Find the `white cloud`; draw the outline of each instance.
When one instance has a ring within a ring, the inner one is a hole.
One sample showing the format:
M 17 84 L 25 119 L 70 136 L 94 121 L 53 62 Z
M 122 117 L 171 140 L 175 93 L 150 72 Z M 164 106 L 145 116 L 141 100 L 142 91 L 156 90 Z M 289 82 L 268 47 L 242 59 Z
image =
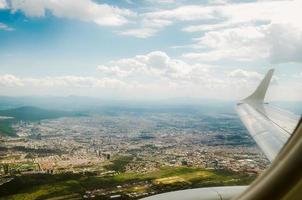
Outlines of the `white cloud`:
M 114 79 L 106 78 L 100 79 L 93 77 L 71 76 L 52 77 L 36 78 L 27 78 L 29 77 L 24 78 L 15 76 L 10 74 L 5 74 L 7 75 L 0 75 L 0 86 L 11 87 L 56 87 L 79 88 L 102 88 L 107 87 L 111 88 L 123 86 L 126 84 L 122 82 L 122 81 Z
M 172 21 L 161 19 L 142 19 L 140 23 L 140 27 L 138 28 L 132 28 L 123 30 L 118 32 L 121 35 L 133 36 L 139 38 L 147 38 L 153 36 L 158 32 L 160 28 L 165 27 L 173 23 L 172 22 Z
M 70 76 L 63 76 L 61 77 L 49 77 L 38 79 L 32 79 L 34 78 L 28 79 L 23 79 L 24 84 L 31 85 L 33 85 L 37 87 L 60 87 L 79 88 L 102 88 L 106 87 L 109 88 L 113 88 L 117 87 L 124 86 L 123 82 L 119 80 L 107 78 L 100 79 L 93 77 Z
M 13 75 L 7 74 L 3 75 L 0 75 L 0 86 L 9 87 L 19 87 L 24 85 L 24 84 L 21 79 Z
M 211 4 L 216 4 L 217 5 L 222 4 L 226 4 L 230 1 L 226 0 L 208 0 L 208 3 Z
M 7 6 L 6 0 L 0 0 L 0 9 L 4 9 L 8 7 Z
M 255 85 L 255 87 L 259 85 L 260 81 L 263 79 L 264 75 L 254 71 L 249 71 L 239 68 L 237 69 L 236 69 L 227 73 L 228 80 L 230 84 L 237 85 L 242 85 L 242 84 L 247 86 L 250 85 Z M 272 77 L 271 86 L 274 86 L 280 80 L 278 76 L 275 75 Z
M 223 98 L 227 97 L 237 97 L 241 94 L 249 95 L 245 91 L 249 87 L 249 92 L 260 83 L 259 82 L 263 77 L 263 75 L 257 72 L 244 70 L 244 67 L 233 70 L 225 70 L 224 67 L 211 65 L 191 64 L 179 59 L 173 59 L 165 53 L 160 51 L 156 51 L 143 55 L 138 55 L 132 58 L 126 58 L 112 61 L 106 65 L 100 65 L 97 69 L 101 76 L 120 80 L 126 83 L 129 87 L 140 88 L 145 88 L 146 92 L 150 89 L 160 87 L 160 90 L 169 90 L 172 88 L 179 91 L 185 91 L 183 90 L 195 91 L 196 94 L 203 95 L 209 95 L 216 98 L 223 92 Z M 273 78 L 274 83 L 279 79 L 275 75 Z M 196 93 L 196 89 L 201 91 Z M 232 91 L 233 88 L 239 89 Z
M 193 45 L 194 48 L 198 48 L 207 49 L 200 52 L 194 52 L 186 53 L 182 56 L 185 58 L 194 59 L 201 61 L 234 60 L 245 61 L 252 61 L 262 59 L 267 59 L 273 63 L 294 62 L 301 62 L 302 60 L 301 56 L 302 52 L 302 30 L 299 29 L 290 25 L 282 24 L 268 24 L 270 25 L 254 26 L 244 26 L 235 28 L 231 28 L 217 31 L 210 31 L 200 38 L 194 40 L 198 42 Z
M 298 27 L 302 27 L 302 25 L 299 20 L 302 16 L 299 8 L 302 6 L 302 2 L 298 0 L 290 1 L 272 1 L 262 2 L 240 3 L 228 3 L 228 1 L 209 1 L 209 5 L 182 5 L 172 9 L 162 9 L 140 14 L 138 17 L 148 22 L 165 20 L 170 22 L 162 25 L 163 26 L 153 27 L 152 34 L 148 34 L 149 37 L 157 33 L 161 29 L 172 24 L 180 21 L 193 22 L 197 22 L 201 21 L 201 24 L 189 25 L 183 29 L 188 32 L 203 31 L 207 31 L 220 29 L 233 27 L 237 27 L 243 24 L 245 25 L 259 23 L 263 24 L 280 23 L 290 24 Z M 140 29 L 144 30 L 147 28 L 149 23 L 140 22 Z M 208 23 L 210 19 L 213 23 Z M 139 28 L 132 28 L 136 30 Z
M 155 51 L 144 55 L 138 55 L 132 58 L 121 59 L 116 61 L 111 61 L 108 66 L 101 65 L 96 69 L 103 75 L 118 78 L 124 78 L 133 81 L 139 81 L 143 80 L 144 82 L 149 81 L 165 80 L 188 81 L 200 81 L 207 77 L 207 74 L 209 66 L 197 64 L 193 65 L 186 63 L 182 60 L 170 58 L 166 53 L 159 51 Z
M 248 80 L 256 80 L 258 81 L 262 79 L 263 77 L 262 75 L 257 72 L 242 70 L 244 69 L 237 69 L 235 70 L 234 70 L 228 73 L 228 77 L 232 78 L 233 79 L 237 79 L 241 80 L 244 79 L 245 81 Z
M 251 22 L 238 23 L 226 22 L 222 22 L 224 23 L 210 24 L 192 25 L 184 27 L 182 30 L 186 32 L 201 32 L 214 31 L 226 29 L 240 27 L 245 26 L 249 26 L 254 25 L 255 27 L 255 23 Z
M 97 71 L 101 72 L 101 73 L 103 76 L 114 77 L 122 78 L 127 76 L 131 73 L 130 71 L 126 71 L 119 68 L 121 67 L 116 66 L 108 67 L 110 66 L 100 65 L 97 67 Z
M 247 27 L 232 28 L 219 31 L 212 31 L 205 33 L 205 35 L 200 38 L 194 40 L 198 42 L 193 47 L 198 48 L 206 49 L 201 52 L 197 52 L 185 53 L 182 57 L 192 59 L 197 59 L 203 61 L 230 60 L 252 60 L 262 58 L 266 58 L 268 55 L 269 48 L 266 41 L 266 36 L 263 29 L 265 29 L 264 27 L 260 27 L 246 26 Z
M 127 83 L 127 92 L 128 96 L 135 95 L 141 98 L 158 97 L 164 98 L 171 97 L 203 97 L 221 99 L 240 99 L 250 94 L 260 82 L 264 75 L 254 71 L 245 70 L 245 67 L 232 68 L 229 70 L 222 66 L 207 65 L 201 64 L 190 64 L 180 59 L 173 59 L 164 52 L 156 51 L 142 55 L 138 55 L 131 58 L 126 58 L 112 61 L 105 65 L 100 65 L 97 69 L 101 76 L 120 80 Z M 294 95 L 288 94 L 294 92 L 293 88 L 297 88 L 297 83 L 291 82 L 287 84 L 290 90 L 279 95 L 280 84 L 273 84 L 272 87 L 276 93 L 272 92 L 271 93 L 275 99 L 286 99 L 297 100 L 301 99 L 301 95 Z M 274 75 L 273 83 L 280 79 Z
M 175 0 L 145 0 L 146 2 L 154 4 L 170 4 L 177 3 L 177 1 Z
M 145 54 L 134 56 L 135 57 L 115 60 L 110 62 L 106 65 L 101 65 L 97 67 L 98 73 L 94 76 L 78 76 L 68 75 L 64 76 L 44 77 L 35 78 L 31 77 L 20 77 L 12 75 L 0 75 L 0 86 L 2 94 L 35 95 L 67 95 L 100 96 L 142 99 L 159 98 L 184 97 L 188 97 L 224 99 L 240 99 L 250 94 L 259 83 L 264 75 L 253 71 L 248 71 L 243 68 L 232 69 L 228 70 L 221 66 L 213 66 L 197 64 L 190 64 L 182 60 L 172 58 L 165 53 L 160 51 L 156 51 Z M 301 95 L 291 95 L 299 87 L 297 83 L 289 82 L 287 84 L 288 90 L 284 90 L 281 95 L 277 89 L 277 99 L 287 99 L 301 100 Z M 274 83 L 273 88 L 279 87 Z
M 157 30 L 152 28 L 145 27 L 145 28 L 130 29 L 126 30 L 124 30 L 117 33 L 121 34 L 119 35 L 132 36 L 139 38 L 148 38 L 156 34 L 154 33 L 157 33 Z
M 299 0 L 294 0 L 292 1 L 277 1 L 245 3 L 233 4 L 229 4 L 224 6 L 220 6 L 214 7 L 213 12 L 218 12 L 224 21 L 228 21 L 233 23 L 246 22 L 255 22 L 260 21 L 258 22 L 277 23 L 281 23 L 292 24 L 300 27 L 302 26 L 298 19 L 301 18 L 302 15 L 299 8 L 302 6 L 302 2 Z
M 249 46 L 257 42 L 265 37 L 264 33 L 261 31 L 262 27 L 241 27 L 239 28 L 234 28 L 228 29 L 221 31 L 214 31 L 208 32 L 203 36 L 200 38 L 196 39 L 196 40 L 200 46 L 206 46 L 210 48 L 216 48 L 225 49 L 229 47 L 230 48 L 239 48 L 242 46 Z
M 291 62 L 301 62 L 302 44 L 302 24 L 299 19 L 301 19 L 302 15 L 298 8 L 302 8 L 302 1 L 276 1 L 234 4 L 230 4 L 223 6 L 215 6 L 211 8 L 222 17 L 223 22 L 210 24 L 192 25 L 185 27 L 183 30 L 187 32 L 205 32 L 203 36 L 194 40 L 198 42 L 190 46 L 194 48 L 202 48 L 204 51 L 185 53 L 183 56 L 190 59 L 194 58 L 200 61 L 236 60 L 240 61 L 266 59 L 274 63 Z
M 224 60 L 232 61 L 236 60 L 237 61 L 253 61 L 254 59 L 258 59 L 265 55 L 260 53 L 262 52 L 258 52 L 254 49 L 250 49 L 249 47 L 243 47 L 239 49 L 241 50 L 235 49 L 219 50 L 215 50 L 204 52 L 198 52 L 184 53 L 182 56 L 183 58 L 193 60 L 207 62 L 212 62 Z
M 124 97 L 128 93 L 123 93 L 131 86 L 126 83 L 122 81 L 117 79 L 104 77 L 105 78 L 100 78 L 88 76 L 75 76 L 71 75 L 51 77 L 41 77 L 37 78 L 29 77 L 20 77 L 10 74 L 5 75 L 0 75 L 0 86 L 2 95 L 24 96 L 41 95 L 48 95 L 63 96 L 70 95 L 93 96 L 100 96 L 108 98 L 115 97 L 119 97 L 115 95 L 118 94 Z
M 168 10 L 163 10 L 146 13 L 144 15 L 145 18 L 152 19 L 159 19 L 172 20 L 187 21 L 200 20 L 209 19 L 213 19 L 217 18 L 213 12 L 212 8 L 210 7 L 204 6 L 191 5 L 187 6 L 181 6 L 177 8 Z
M 302 28 L 300 29 L 295 28 L 290 25 L 278 24 L 274 24 L 269 27 L 269 28 L 266 33 L 266 40 L 270 49 L 269 52 L 269 56 L 270 60 L 274 63 L 291 62 L 302 62 Z
M 210 19 L 216 18 L 212 14 L 210 9 L 206 7 L 191 5 L 193 6 L 181 6 L 177 8 L 173 9 L 165 9 L 157 11 L 148 12 L 139 14 L 137 24 L 140 27 L 133 28 L 126 30 L 120 31 L 120 34 L 132 36 L 140 38 L 147 38 L 156 35 L 158 31 L 165 27 L 169 26 L 178 21 L 188 21 L 205 19 L 212 18 Z M 163 0 L 165 1 L 160 1 L 162 4 L 171 1 L 169 0 Z
M 302 25 L 298 20 L 302 15 L 299 8 L 302 6 L 302 2 L 299 0 L 288 1 L 281 1 L 257 2 L 247 3 L 229 4 L 221 6 L 212 6 L 212 13 L 216 14 L 221 19 L 226 22 L 236 23 L 249 22 L 256 22 L 279 23 L 283 23 L 292 24 L 301 27 Z
M 15 30 L 14 29 L 10 27 L 5 24 L 0 22 L 0 30 L 11 31 Z
M 103 26 L 119 26 L 128 23 L 127 17 L 135 15 L 134 13 L 126 9 L 122 9 L 105 4 L 99 4 L 91 0 L 77 0 L 76 2 L 73 0 L 38 0 L 40 1 L 32 0 L 22 0 L 24 1 L 16 0 L 10 0 L 10 9 L 14 12 L 20 10 L 25 13 L 28 17 L 41 17 L 45 16 L 46 10 L 49 10 L 54 16 L 80 20 L 85 21 L 90 21 Z
M 244 3 L 232 3 L 225 1 L 209 1 L 209 5 L 183 5 L 173 9 L 162 9 L 140 14 L 139 17 L 143 19 L 138 23 L 139 28 L 134 28 L 120 32 L 120 34 L 144 38 L 150 37 L 158 33 L 159 30 L 174 23 L 183 21 L 194 23 L 183 28 L 183 31 L 190 32 L 201 32 L 202 36 L 194 41 L 193 45 L 185 45 L 186 47 L 201 48 L 202 51 L 187 52 L 183 56 L 186 58 L 194 58 L 200 61 L 217 61 L 226 59 L 231 60 L 247 61 L 265 59 L 274 63 L 289 62 L 301 62 L 301 45 L 302 24 L 300 21 L 302 14 L 299 9 L 302 7 L 302 0 L 285 1 L 263 1 Z M 197 25 L 196 22 L 201 22 Z

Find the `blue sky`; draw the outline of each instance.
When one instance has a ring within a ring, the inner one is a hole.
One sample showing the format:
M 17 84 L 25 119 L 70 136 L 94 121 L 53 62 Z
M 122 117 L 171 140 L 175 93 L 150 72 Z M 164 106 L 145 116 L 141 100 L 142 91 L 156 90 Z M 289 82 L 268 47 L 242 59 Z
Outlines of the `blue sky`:
M 270 99 L 287 100 L 301 100 L 302 78 L 302 33 L 301 12 L 302 4 L 300 0 L 286 1 L 192 0 L 122 0 L 116 1 L 100 0 L 0 0 L 0 87 L 2 95 L 54 95 L 58 96 L 75 95 L 135 99 L 152 99 L 178 97 L 190 97 L 224 99 L 237 99 L 243 97 L 252 91 L 267 70 L 272 67 L 277 69 L 270 95 Z

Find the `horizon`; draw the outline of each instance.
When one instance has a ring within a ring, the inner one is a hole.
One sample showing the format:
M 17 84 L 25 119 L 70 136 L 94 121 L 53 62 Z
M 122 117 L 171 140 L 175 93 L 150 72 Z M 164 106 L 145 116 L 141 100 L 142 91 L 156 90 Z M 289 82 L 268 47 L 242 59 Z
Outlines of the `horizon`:
M 141 98 L 121 98 L 111 97 L 91 96 L 69 95 L 64 96 L 63 94 L 62 96 L 56 95 L 29 95 L 19 96 L 0 95 L 0 98 L 4 98 L 25 99 L 52 99 L 56 98 L 61 99 L 66 99 L 75 98 L 79 100 L 83 100 L 87 99 L 94 100 L 100 100 L 104 102 L 109 102 L 107 101 L 116 102 L 134 102 L 132 103 L 141 102 L 152 103 L 152 102 L 156 103 L 156 102 L 160 103 L 161 102 L 169 102 L 172 104 L 179 102 L 183 102 L 187 101 L 189 103 L 205 103 L 209 102 L 213 103 L 218 102 L 239 103 L 238 102 L 243 99 L 229 99 L 209 98 L 184 96 L 178 97 L 173 97 L 151 98 L 147 99 Z M 300 103 L 302 100 L 298 99 L 299 100 L 279 100 L 269 99 L 271 100 L 266 100 L 267 103 L 272 103 L 276 102 L 283 103 Z
M 6 110 L 17 109 L 27 107 L 38 108 L 50 110 L 80 112 L 92 112 L 96 111 L 96 113 L 106 111 L 117 111 L 125 109 L 126 112 L 130 111 L 139 112 L 161 112 L 168 113 L 177 111 L 178 113 L 199 112 L 204 114 L 209 113 L 223 114 L 224 113 L 235 114 L 236 109 L 235 108 L 238 102 L 231 100 L 211 99 L 193 98 L 187 97 L 177 98 L 144 100 L 122 99 L 112 99 L 96 97 L 74 96 L 26 96 L 20 97 L 4 96 L 0 96 L 0 110 Z M 273 106 L 286 110 L 298 115 L 302 113 L 301 101 L 269 101 L 268 103 Z

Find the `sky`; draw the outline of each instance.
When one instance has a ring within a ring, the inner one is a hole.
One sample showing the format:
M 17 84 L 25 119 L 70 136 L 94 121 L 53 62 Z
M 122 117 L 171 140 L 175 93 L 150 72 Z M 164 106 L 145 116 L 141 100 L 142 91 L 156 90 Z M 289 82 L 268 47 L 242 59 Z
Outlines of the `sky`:
M 129 100 L 134 99 L 145 100 L 177 98 L 199 98 L 229 100 L 237 100 L 243 98 L 252 92 L 269 68 L 276 68 L 268 98 L 272 100 L 302 101 L 302 0 L 156 0 L 0 0 L 0 96 L 62 96 L 77 95 Z

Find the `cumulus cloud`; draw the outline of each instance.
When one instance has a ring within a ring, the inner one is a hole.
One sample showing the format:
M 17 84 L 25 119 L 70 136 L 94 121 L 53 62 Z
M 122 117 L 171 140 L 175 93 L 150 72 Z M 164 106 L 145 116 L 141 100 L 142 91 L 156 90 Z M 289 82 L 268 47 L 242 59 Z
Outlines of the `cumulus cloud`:
M 135 56 L 131 58 L 126 58 L 118 60 L 112 61 L 106 65 L 100 65 L 97 69 L 100 74 L 112 78 L 119 79 L 125 82 L 137 93 L 146 95 L 150 93 L 167 97 L 166 95 L 200 97 L 207 96 L 207 98 L 233 98 L 238 96 L 233 89 L 234 87 L 238 87 L 238 83 L 243 82 L 244 89 L 256 85 L 258 80 L 264 76 L 255 72 L 247 72 L 242 70 L 228 71 L 222 70 L 217 66 L 213 66 L 198 64 L 190 64 L 182 60 L 172 58 L 164 52 L 156 51 L 147 54 Z M 129 91 L 129 94 L 133 94 L 133 91 Z
M 241 90 L 245 88 L 248 88 L 254 90 L 259 84 L 262 79 L 263 79 L 264 75 L 254 71 L 250 71 L 239 68 L 238 68 L 227 73 L 227 77 L 228 83 L 230 86 L 231 84 L 233 88 L 240 88 Z M 278 76 L 274 75 L 271 82 L 271 87 L 276 85 L 279 81 L 280 80 Z M 244 94 L 246 93 L 242 91 L 240 93 Z
M 245 81 L 248 80 L 257 80 L 257 81 L 261 80 L 263 76 L 259 73 L 258 72 L 248 71 L 241 69 L 237 69 L 235 70 L 234 70 L 228 73 L 228 77 L 232 78 L 233 79 L 240 79 L 240 80 L 244 79 Z
M 238 25 L 236 22 L 235 24 L 231 23 L 221 23 L 217 24 L 206 24 L 194 25 L 190 25 L 183 28 L 182 30 L 186 32 L 200 32 L 213 31 L 223 29 L 230 28 L 238 26 Z
M 101 72 L 101 73 L 103 76 L 114 77 L 122 78 L 127 76 L 132 72 L 124 70 L 123 70 L 118 66 L 113 66 L 111 67 L 103 65 L 99 65 L 97 68 L 97 71 Z
M 269 27 L 269 28 L 266 33 L 266 36 L 269 49 L 269 56 L 270 60 L 274 63 L 291 62 L 302 62 L 302 28 L 300 29 L 295 28 L 290 25 L 278 24 L 274 24 Z
M 225 26 L 255 23 L 263 23 L 267 24 L 272 23 L 281 23 L 294 25 L 298 27 L 302 26 L 299 20 L 302 15 L 299 8 L 302 6 L 302 2 L 298 0 L 288 1 L 290 0 L 285 0 L 281 1 L 270 1 L 260 2 L 238 3 L 226 3 L 229 1 L 216 1 L 224 4 L 222 5 L 184 5 L 174 9 L 156 11 L 147 13 L 144 15 L 153 19 L 173 19 L 176 21 L 195 21 L 202 20 L 200 24 L 190 25 L 184 28 L 185 31 L 203 31 L 209 29 L 223 28 Z M 217 20 L 212 23 L 204 21 L 206 20 L 212 20 Z M 209 1 L 210 4 L 213 1 Z
M 24 96 L 47 95 L 63 96 L 70 95 L 93 96 L 100 96 L 108 98 L 114 98 L 119 96 L 125 97 L 126 93 L 131 86 L 129 84 L 117 79 L 106 77 L 100 78 L 89 76 L 78 76 L 68 75 L 64 76 L 42 77 L 20 77 L 15 75 L 9 74 L 4 75 L 0 75 L 0 87 L 2 95 Z
M 76 4 L 74 0 L 42 0 L 38 1 L 34 0 L 22 0 L 24 1 L 17 0 L 9 0 L 9 8 L 14 12 L 19 10 L 25 13 L 26 16 L 31 17 L 41 17 L 45 16 L 46 10 L 50 11 L 54 16 L 80 20 L 85 21 L 90 21 L 102 26 L 119 26 L 128 23 L 127 17 L 135 15 L 132 11 L 126 9 L 122 9 L 105 4 L 99 4 L 94 1 L 90 0 L 76 0 Z
M 195 59 L 202 61 L 234 60 L 245 61 L 252 61 L 262 59 L 267 59 L 273 63 L 296 62 L 301 62 L 302 46 L 302 29 L 283 24 L 268 24 L 270 25 L 254 26 L 248 26 L 235 28 L 231 28 L 218 31 L 212 31 L 205 33 L 205 35 L 200 38 L 194 39 L 198 42 L 194 44 L 194 48 L 207 48 L 207 51 L 186 53 L 183 56 L 184 58 Z
M 178 21 L 192 21 L 206 19 L 213 19 L 216 17 L 212 15 L 212 11 L 206 7 L 200 6 L 191 5 L 189 6 L 180 6 L 174 9 L 163 9 L 158 11 L 154 11 L 142 13 L 139 14 L 139 19 L 137 23 L 138 27 L 125 30 L 121 31 L 119 34 L 132 36 L 140 38 L 145 38 L 150 37 L 155 35 L 163 28 L 169 26 Z M 163 0 L 162 3 L 167 2 L 171 0 Z
M 301 45 L 302 24 L 300 21 L 302 14 L 299 8 L 302 8 L 302 1 L 296 0 L 291 1 L 285 0 L 283 1 L 260 1 L 244 3 L 233 3 L 230 1 L 208 1 L 208 5 L 181 5 L 171 9 L 160 9 L 139 14 L 138 17 L 142 20 L 138 20 L 136 27 L 120 31 L 119 34 L 143 38 L 147 38 L 157 34 L 162 28 L 173 25 L 178 22 L 185 22 L 190 25 L 185 26 L 182 30 L 186 32 L 201 32 L 201 37 L 195 38 L 193 44 L 184 46 L 193 48 L 192 52 L 186 52 L 182 57 L 206 62 L 218 61 L 227 59 L 241 61 L 268 60 L 273 63 L 292 62 L 301 62 Z
M 165 52 L 157 51 L 142 55 L 138 55 L 134 57 L 121 59 L 109 62 L 107 65 L 101 65 L 97 67 L 97 70 L 101 76 L 120 80 L 128 84 L 128 86 L 133 87 L 145 88 L 147 90 L 156 86 L 161 87 L 161 90 L 165 89 L 167 90 L 172 88 L 180 90 L 187 89 L 193 91 L 198 88 L 206 94 L 211 89 L 216 90 L 216 95 L 220 94 L 222 89 L 225 92 L 229 92 L 229 94 L 225 93 L 224 95 L 232 94 L 236 96 L 232 90 L 232 88 L 240 88 L 240 93 L 246 94 L 245 92 L 246 88 L 253 88 L 257 86 L 263 77 L 263 74 L 253 71 L 248 71 L 243 68 L 238 68 L 234 70 L 227 70 L 220 66 L 200 64 L 190 64 L 180 59 L 176 59 L 169 57 Z M 273 80 L 274 84 L 279 78 L 274 75 Z
M 93 76 L 75 76 L 71 75 L 33 78 L 35 77 L 20 77 L 8 74 L 4 75 L 0 75 L 0 87 L 3 94 L 10 94 L 14 91 L 20 95 L 64 95 L 68 94 L 73 95 L 81 95 L 102 96 L 112 97 L 112 95 L 124 98 L 136 98 L 146 99 L 153 98 L 188 97 L 224 99 L 239 99 L 244 97 L 252 92 L 264 75 L 254 71 L 248 71 L 243 68 L 231 69 L 229 70 L 220 66 L 195 64 L 190 64 L 182 60 L 173 58 L 161 51 L 155 51 L 149 53 L 127 58 L 110 61 L 105 65 L 99 65 L 97 68 L 98 73 Z M 296 83 L 288 83 L 288 90 L 279 95 L 278 99 L 287 99 L 294 89 L 298 87 Z M 300 99 L 299 95 L 291 96 L 292 99 Z
M 155 96 L 163 98 L 171 96 L 177 96 L 202 97 L 222 99 L 240 99 L 252 93 L 264 76 L 265 75 L 254 71 L 245 70 L 245 67 L 241 67 L 228 69 L 221 66 L 198 64 L 192 64 L 180 59 L 176 59 L 171 57 L 164 52 L 160 51 L 156 51 L 128 58 L 114 60 L 105 65 L 101 65 L 97 67 L 100 76 L 121 80 L 123 82 L 127 83 L 127 88 L 126 90 L 128 95 L 140 95 L 143 97 Z M 290 95 L 297 87 L 297 83 L 291 82 L 288 85 L 288 91 L 280 95 L 278 88 L 280 84 L 272 84 L 272 88 L 276 91 L 275 99 L 301 99 L 301 95 Z M 273 83 L 279 82 L 279 77 L 273 76 Z
M 226 0 L 208 0 L 208 3 L 211 4 L 216 4 L 217 5 L 222 4 L 226 4 L 230 1 Z
M 117 32 L 121 35 L 133 36 L 139 38 L 147 38 L 152 36 L 156 34 L 159 30 L 160 29 L 169 25 L 172 24 L 172 21 L 163 19 L 144 19 L 144 18 L 138 23 L 140 23 L 139 28 L 130 28 Z
M 118 32 L 121 35 L 129 36 L 133 36 L 139 38 L 147 38 L 152 36 L 155 35 L 155 34 L 158 30 L 148 27 L 143 27 L 145 28 L 141 28 L 129 29 Z
M 144 55 L 138 55 L 132 58 L 128 58 L 112 61 L 106 66 L 102 65 L 98 66 L 97 70 L 104 75 L 108 75 L 112 77 L 126 78 L 134 80 L 139 80 L 141 79 L 155 81 L 153 80 L 165 79 L 183 81 L 196 81 L 201 80 L 207 77 L 208 67 L 207 65 L 202 65 L 198 64 L 192 65 L 185 62 L 179 59 L 174 59 L 170 57 L 164 52 L 159 51 L 155 51 Z
M 154 5 L 154 3 L 161 4 L 169 4 L 176 3 L 176 0 L 144 0 L 149 3 L 153 3 Z
M 189 5 L 187 6 L 181 6 L 177 8 L 173 9 L 156 11 L 147 13 L 144 14 L 144 17 L 151 19 L 163 19 L 170 20 L 172 19 L 182 21 L 202 20 L 203 19 L 213 19 L 217 18 L 210 7 L 193 5 Z
M 274 2 L 271 1 L 267 2 L 244 3 L 238 4 L 230 4 L 223 6 L 214 6 L 212 9 L 216 10 L 222 17 L 223 22 L 208 24 L 186 26 L 183 30 L 187 32 L 204 32 L 202 37 L 195 39 L 195 43 L 191 47 L 204 49 L 201 51 L 196 51 L 184 54 L 183 57 L 191 59 L 197 59 L 200 61 L 236 60 L 242 61 L 251 60 L 267 59 L 273 63 L 294 62 L 301 62 L 302 44 L 301 36 L 302 32 L 302 25 L 299 20 L 302 16 L 298 8 L 302 6 L 302 1 L 282 1 Z M 246 12 L 239 12 L 243 10 Z
M 9 74 L 4 74 L 6 75 L 0 75 L 0 85 L 6 87 L 17 87 L 24 86 L 24 84 L 21 79 L 13 75 Z
M 198 52 L 184 53 L 183 57 L 191 59 L 197 59 L 203 61 L 230 60 L 240 60 L 242 61 L 259 59 L 268 57 L 270 48 L 267 42 L 266 28 L 261 26 L 261 27 L 248 26 L 246 27 L 231 28 L 220 31 L 212 31 L 205 33 L 205 35 L 200 38 L 194 40 L 198 42 L 194 46 L 194 48 L 203 48 L 207 50 L 202 52 Z

